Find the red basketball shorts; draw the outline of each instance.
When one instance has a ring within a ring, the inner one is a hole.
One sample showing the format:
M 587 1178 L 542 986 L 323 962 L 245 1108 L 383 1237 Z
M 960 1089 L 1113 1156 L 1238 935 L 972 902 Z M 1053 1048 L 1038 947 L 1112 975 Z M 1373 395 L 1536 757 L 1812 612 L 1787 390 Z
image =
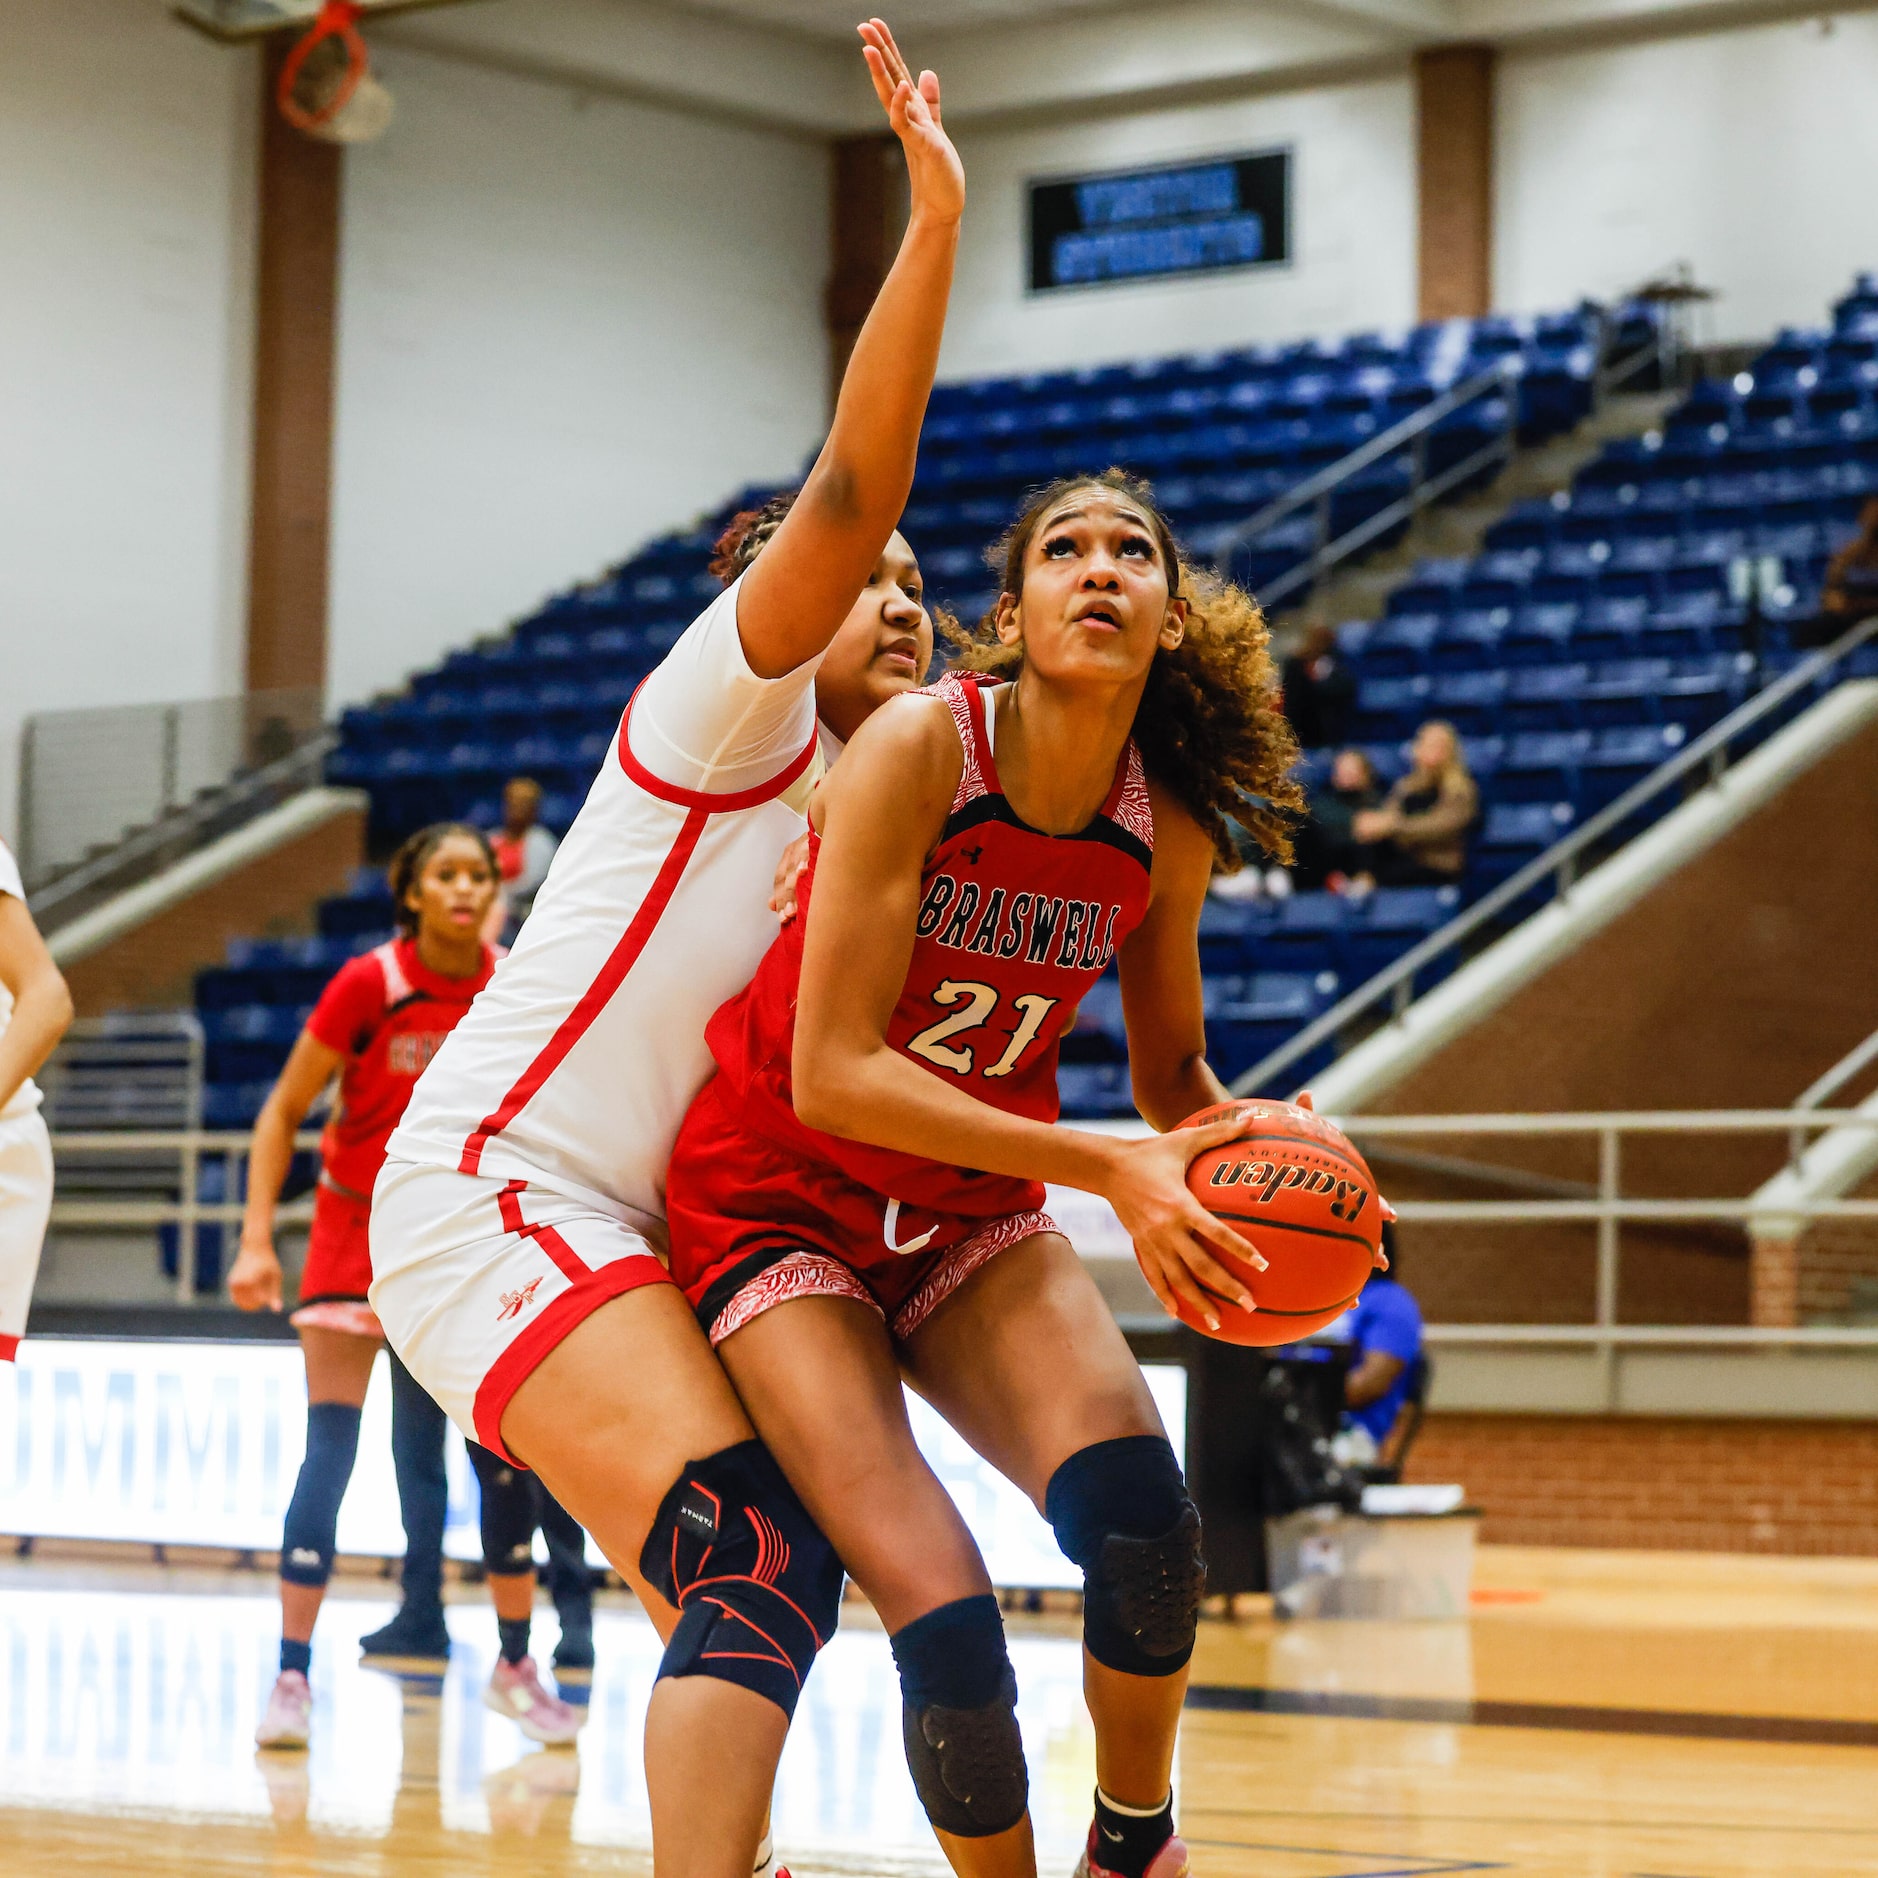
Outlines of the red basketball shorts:
M 666 1181 L 672 1272 L 714 1345 L 768 1309 L 801 1296 L 839 1296 L 867 1304 L 881 1315 L 896 1339 L 908 1337 L 991 1257 L 1039 1233 L 1062 1231 L 1047 1213 L 1029 1208 L 969 1216 L 909 1206 L 851 1180 L 840 1170 L 740 1128 L 722 1078 L 715 1078 L 694 1102 L 676 1142 Z M 1011 1181 L 1013 1195 L 1025 1192 L 1026 1183 Z
M 290 1317 L 295 1326 L 327 1328 L 373 1337 L 382 1334 L 366 1300 L 372 1277 L 369 1243 L 370 1201 L 321 1181 L 315 1190 L 314 1211 L 300 1286 L 301 1302 Z

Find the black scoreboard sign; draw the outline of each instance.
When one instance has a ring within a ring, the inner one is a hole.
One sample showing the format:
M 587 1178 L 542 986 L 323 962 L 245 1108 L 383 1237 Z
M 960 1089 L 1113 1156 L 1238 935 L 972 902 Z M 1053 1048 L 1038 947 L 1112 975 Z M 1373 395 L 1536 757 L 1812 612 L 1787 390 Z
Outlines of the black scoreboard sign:
M 1029 186 L 1030 289 L 1035 291 L 1283 263 L 1290 258 L 1290 151 L 1280 150 L 1151 168 L 1032 182 Z

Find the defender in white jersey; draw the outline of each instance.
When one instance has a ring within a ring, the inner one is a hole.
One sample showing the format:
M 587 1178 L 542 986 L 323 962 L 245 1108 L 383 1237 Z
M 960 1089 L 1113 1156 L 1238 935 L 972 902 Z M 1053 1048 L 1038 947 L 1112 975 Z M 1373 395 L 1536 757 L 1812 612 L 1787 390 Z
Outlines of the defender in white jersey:
M 895 527 L 908 492 L 943 322 L 963 201 L 963 172 L 940 123 L 937 79 L 912 79 L 882 22 L 861 27 L 870 74 L 908 160 L 912 207 L 905 239 L 852 354 L 827 444 L 757 562 L 697 621 L 629 706 L 611 755 L 549 872 L 518 944 L 421 1079 L 374 1188 L 372 1304 L 400 1357 L 468 1434 L 535 1471 L 639 1591 L 668 1645 L 647 1715 L 647 1768 L 658 1873 L 741 1878 L 751 1870 L 779 1752 L 802 1681 L 838 1615 L 841 1566 L 753 1431 L 663 1260 L 663 1166 L 688 1102 L 709 1072 L 704 1021 L 749 975 L 776 928 L 767 904 L 778 853 L 798 835 L 818 756 L 816 668 L 838 631 L 864 637 L 870 685 L 919 683 L 923 613 Z
M 69 992 L 28 911 L 19 868 L 10 850 L 0 842 L 0 1361 L 12 1361 L 24 1332 L 52 1197 L 53 1165 L 49 1135 L 40 1113 L 41 1094 L 32 1078 L 70 1024 L 73 1008 Z

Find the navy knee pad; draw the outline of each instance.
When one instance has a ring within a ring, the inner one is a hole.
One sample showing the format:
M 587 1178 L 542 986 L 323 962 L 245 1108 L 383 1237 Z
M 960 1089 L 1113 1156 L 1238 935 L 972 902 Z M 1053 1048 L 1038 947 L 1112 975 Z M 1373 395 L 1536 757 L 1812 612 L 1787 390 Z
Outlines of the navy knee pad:
M 947 1603 L 894 1633 L 890 1641 L 903 1686 L 903 1743 L 915 1787 L 933 1827 L 957 1837 L 987 1837 L 1016 1827 L 1027 1811 L 1027 1772 L 1016 1714 L 1017 1690 L 996 1597 L 984 1594 Z
M 1064 1553 L 1084 1571 L 1084 1642 L 1095 1661 L 1123 1673 L 1152 1677 L 1176 1673 L 1190 1661 L 1205 1580 L 1198 1513 L 1190 1497 L 1170 1443 L 1162 1436 L 1133 1436 L 1097 1443 L 1074 1454 L 1057 1469 L 1046 1489 L 1046 1516 Z
M 640 1566 L 645 1578 L 682 1613 L 660 1665 L 660 1677 L 709 1676 L 751 1689 L 792 1715 L 808 1671 L 838 1622 L 843 1570 L 837 1556 L 762 1443 L 753 1439 L 687 1465 L 664 1499 L 641 1553 Z
M 538 1507 L 534 1475 L 512 1466 L 478 1443 L 469 1443 L 469 1453 L 480 1487 L 480 1532 L 485 1570 L 494 1575 L 518 1575 L 532 1572 L 535 1567 L 533 1543 Z
M 284 1522 L 279 1575 L 286 1583 L 318 1588 L 328 1582 L 335 1550 L 337 1517 L 355 1463 L 362 1409 L 340 1403 L 316 1403 L 308 1407 L 306 1449 Z

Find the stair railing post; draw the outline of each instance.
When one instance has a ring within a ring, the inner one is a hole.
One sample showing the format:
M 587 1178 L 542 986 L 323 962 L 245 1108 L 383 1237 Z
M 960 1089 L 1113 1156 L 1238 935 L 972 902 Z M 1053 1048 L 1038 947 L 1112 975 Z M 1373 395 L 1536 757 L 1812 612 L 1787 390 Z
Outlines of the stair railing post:
M 1617 1408 L 1615 1332 L 1619 1283 L 1619 1223 L 1617 1214 L 1620 1167 L 1619 1130 L 1609 1124 L 1599 1130 L 1599 1163 L 1596 1271 L 1596 1298 L 1597 1356 L 1600 1378 L 1600 1394 L 1606 1412 Z
M 177 806 L 180 771 L 181 706 L 173 704 L 164 708 L 162 717 L 160 797 L 159 814 L 166 815 Z

